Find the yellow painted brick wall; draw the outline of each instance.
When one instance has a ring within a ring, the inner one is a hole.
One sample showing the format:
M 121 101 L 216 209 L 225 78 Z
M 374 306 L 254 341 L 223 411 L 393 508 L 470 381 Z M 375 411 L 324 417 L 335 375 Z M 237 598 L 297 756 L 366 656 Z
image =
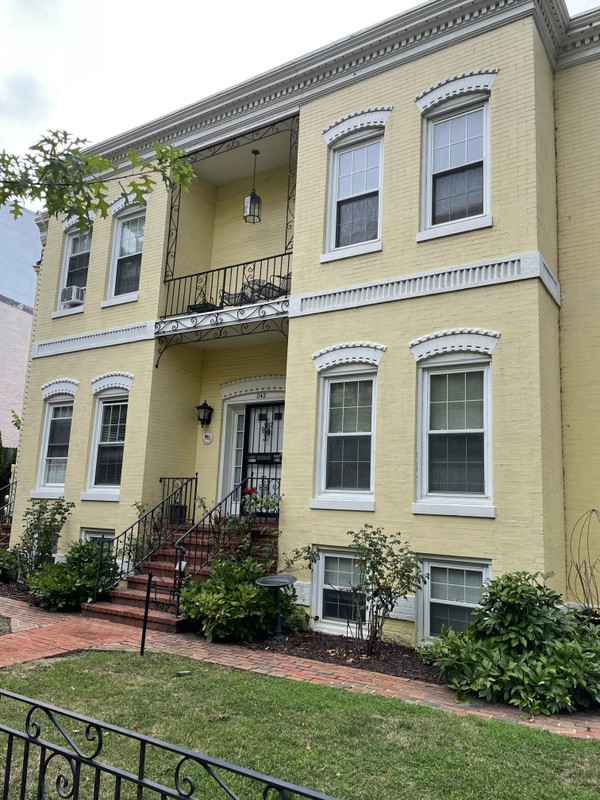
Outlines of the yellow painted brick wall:
M 100 307 L 101 302 L 107 299 L 110 264 L 115 223 L 114 216 L 94 220 L 84 312 L 52 319 L 52 312 L 57 310 L 64 254 L 67 238 L 59 221 L 51 220 L 40 276 L 40 297 L 37 313 L 35 341 L 42 341 L 76 335 L 85 331 L 105 330 L 127 324 L 151 320 L 158 316 L 165 252 L 165 234 L 168 217 L 168 194 L 162 186 L 157 186 L 148 199 L 146 214 L 144 246 L 142 258 L 138 301 L 105 308 Z
M 294 266 L 294 293 L 301 293 L 465 263 L 537 249 L 537 212 L 534 53 L 534 26 L 532 20 L 525 20 L 452 46 L 307 104 L 301 109 Z M 416 243 L 419 221 L 421 157 L 421 117 L 413 97 L 444 79 L 482 68 L 497 68 L 499 72 L 491 91 L 491 211 L 494 223 L 492 228 Z M 318 260 L 323 251 L 327 189 L 327 147 L 321 130 L 346 114 L 377 106 L 393 106 L 384 135 L 382 237 L 384 251 L 367 256 L 344 259 L 321 265 Z
M 175 277 L 203 271 L 211 268 L 211 257 L 213 245 L 213 235 L 215 215 L 216 187 L 203 178 L 196 178 L 192 184 L 189 191 L 181 193 L 180 208 L 175 266 Z
M 76 503 L 76 507 L 64 530 L 59 549 L 64 553 L 69 542 L 78 539 L 81 527 L 99 527 L 122 530 L 136 518 L 131 504 L 143 498 L 144 484 L 144 459 L 148 426 L 149 399 L 154 372 L 154 342 L 150 341 L 64 354 L 60 356 L 36 359 L 32 363 L 23 423 L 17 476 L 18 486 L 12 537 L 13 544 L 20 534 L 19 522 L 29 498 L 29 491 L 37 487 L 41 440 L 44 422 L 45 406 L 42 400 L 41 387 L 47 382 L 60 378 L 71 378 L 80 382 L 74 399 L 73 417 L 65 485 L 65 499 Z M 82 501 L 79 494 L 88 488 L 88 474 L 90 459 L 90 444 L 96 409 L 96 398 L 92 395 L 90 380 L 111 371 L 124 371 L 134 374 L 134 379 L 130 393 L 123 465 L 123 477 L 119 502 Z
M 543 255 L 549 266 L 558 278 L 557 206 L 556 190 L 555 126 L 554 117 L 554 74 L 543 44 L 538 33 L 534 31 L 533 43 L 535 50 L 535 115 L 537 159 L 536 176 L 537 185 L 538 249 Z M 514 188 L 519 192 L 520 186 Z
M 268 172 L 258 172 L 256 178 L 256 190 L 262 201 L 262 215 L 261 222 L 254 225 L 246 223 L 243 219 L 243 199 L 251 190 L 251 177 L 217 188 L 212 268 L 216 268 L 284 252 L 286 231 L 285 227 L 287 199 L 288 171 L 287 165 Z M 260 155 L 257 167 L 260 169 Z
M 596 60 L 559 71 L 555 79 L 559 209 L 559 247 L 562 296 L 561 319 L 561 345 L 565 502 L 565 531 L 568 539 L 577 519 L 590 509 L 600 507 L 600 416 L 598 412 L 598 398 L 600 394 L 600 373 L 598 367 L 600 320 L 598 297 L 600 238 L 599 212 L 600 198 L 600 159 L 597 152 L 600 139 L 600 107 L 597 101 L 600 72 L 600 63 Z M 592 529 L 592 559 L 600 558 L 600 526 L 594 525 Z
M 495 575 L 508 570 L 558 568 L 554 538 L 544 541 L 544 507 L 543 489 L 556 477 L 557 466 L 545 472 L 542 465 L 543 454 L 557 452 L 557 410 L 550 399 L 540 404 L 542 369 L 552 369 L 552 383 L 557 379 L 557 347 L 544 341 L 545 355 L 541 358 L 541 336 L 549 330 L 538 321 L 541 311 L 556 324 L 536 280 L 360 308 L 340 313 L 291 319 L 290 329 L 287 390 L 286 422 L 283 471 L 282 550 L 288 552 L 303 544 L 347 545 L 346 532 L 368 522 L 402 532 L 414 549 L 423 554 L 491 558 Z M 497 514 L 493 519 L 411 514 L 411 505 L 415 498 L 417 407 L 417 367 L 408 345 L 412 340 L 437 330 L 470 327 L 499 331 L 501 335 L 492 358 L 493 498 Z M 324 347 L 351 341 L 373 342 L 387 346 L 377 376 L 377 425 L 375 445 L 375 513 L 308 509 L 314 490 L 315 455 L 318 433 L 316 427 L 319 381 L 310 356 Z

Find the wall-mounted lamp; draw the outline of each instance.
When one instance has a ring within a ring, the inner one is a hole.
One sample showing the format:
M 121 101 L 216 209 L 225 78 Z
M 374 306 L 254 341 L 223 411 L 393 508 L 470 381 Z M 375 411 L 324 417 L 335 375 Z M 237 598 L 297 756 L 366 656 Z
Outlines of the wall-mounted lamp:
M 243 217 L 245 222 L 253 224 L 260 222 L 261 218 L 261 211 L 262 203 L 261 199 L 257 194 L 255 190 L 256 162 L 257 157 L 260 151 L 255 149 L 251 151 L 254 156 L 254 167 L 252 189 L 250 193 L 244 198 L 243 213 Z
M 203 427 L 210 425 L 211 420 L 214 409 L 204 401 L 202 404 L 196 407 L 197 412 L 198 416 L 198 420 L 199 424 Z

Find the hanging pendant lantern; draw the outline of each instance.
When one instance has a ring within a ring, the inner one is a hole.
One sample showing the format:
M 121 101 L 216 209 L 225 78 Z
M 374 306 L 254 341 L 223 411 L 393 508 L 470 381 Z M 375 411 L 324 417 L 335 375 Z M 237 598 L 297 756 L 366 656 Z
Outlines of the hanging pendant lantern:
M 243 218 L 246 223 L 257 224 L 261 219 L 261 212 L 262 202 L 255 190 L 256 162 L 256 159 L 260 152 L 256 149 L 251 151 L 254 156 L 254 166 L 252 190 L 244 199 Z

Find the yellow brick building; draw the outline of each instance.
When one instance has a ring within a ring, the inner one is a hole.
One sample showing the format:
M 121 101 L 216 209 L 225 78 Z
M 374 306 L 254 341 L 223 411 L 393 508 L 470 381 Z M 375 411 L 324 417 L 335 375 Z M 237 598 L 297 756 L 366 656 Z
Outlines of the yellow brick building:
M 594 355 L 599 340 L 596 263 L 600 234 L 595 220 L 600 173 L 600 111 L 594 97 L 600 74 L 600 10 L 570 19 L 562 0 L 447 3 L 435 0 L 223 93 L 98 145 L 95 151 L 124 163 L 128 147 L 147 155 L 156 139 L 185 148 L 197 177 L 189 193 L 153 191 L 145 208 L 115 200 L 106 219 L 95 219 L 86 235 L 63 220 L 50 220 L 39 284 L 18 471 L 17 521 L 30 499 L 64 497 L 77 505 L 61 538 L 60 551 L 82 536 L 117 535 L 135 520 L 137 503 L 152 506 L 164 497 L 165 477 L 198 478 L 197 492 L 211 508 L 229 495 L 239 504 L 240 482 L 282 497 L 280 554 L 308 544 L 322 551 L 316 569 L 299 574 L 298 595 L 318 629 L 345 632 L 344 594 L 354 566 L 346 532 L 368 524 L 403 533 L 431 578 L 419 595 L 398 604 L 395 631 L 413 640 L 431 637 L 445 624 L 464 626 L 485 579 L 513 570 L 553 571 L 555 587 L 567 596 L 571 531 L 580 515 L 595 505 L 600 464 L 600 424 L 593 404 L 598 391 Z M 260 222 L 242 217 L 242 202 L 252 188 L 261 198 Z M 209 425 L 199 425 L 197 407 L 204 402 L 214 410 Z M 182 519 L 199 518 L 186 501 Z

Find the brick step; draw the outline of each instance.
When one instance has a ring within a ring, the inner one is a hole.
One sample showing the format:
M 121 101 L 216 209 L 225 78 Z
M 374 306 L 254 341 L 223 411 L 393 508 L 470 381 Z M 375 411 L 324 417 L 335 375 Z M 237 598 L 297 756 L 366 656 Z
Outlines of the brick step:
M 113 590 L 109 593 L 110 597 L 110 602 L 119 605 L 144 609 L 146 597 L 146 591 L 136 590 L 127 588 Z M 150 609 L 157 604 L 161 605 L 161 610 L 169 613 L 176 610 L 176 604 L 172 596 L 166 592 L 158 591 L 153 588 L 150 597 Z
M 86 617 L 102 619 L 139 628 L 143 627 L 144 609 L 112 602 L 104 601 L 93 604 L 86 603 L 82 605 L 82 615 Z M 175 632 L 177 628 L 177 619 L 174 613 L 169 613 L 149 610 L 148 619 L 148 629 L 169 632 Z
M 140 567 L 145 575 L 150 569 L 155 577 L 169 577 L 173 579 L 175 572 L 175 563 L 172 561 L 164 561 L 153 560 L 140 563 Z

